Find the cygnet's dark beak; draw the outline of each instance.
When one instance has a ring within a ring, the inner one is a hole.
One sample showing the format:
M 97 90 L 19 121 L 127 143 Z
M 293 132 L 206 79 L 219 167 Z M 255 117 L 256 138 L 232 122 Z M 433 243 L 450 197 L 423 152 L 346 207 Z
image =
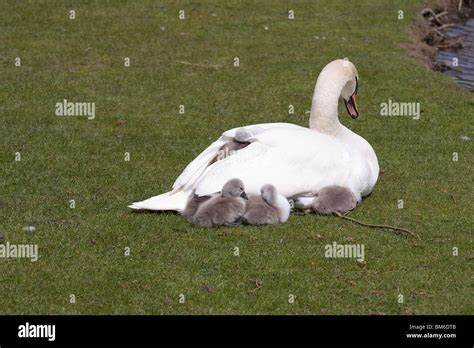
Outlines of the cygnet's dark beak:
M 241 195 L 240 195 L 243 199 L 248 200 L 248 197 L 245 191 L 243 191 Z

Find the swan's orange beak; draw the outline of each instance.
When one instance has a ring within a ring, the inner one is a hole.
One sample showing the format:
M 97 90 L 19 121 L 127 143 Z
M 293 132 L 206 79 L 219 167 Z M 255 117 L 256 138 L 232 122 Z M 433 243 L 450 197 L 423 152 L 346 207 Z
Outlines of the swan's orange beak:
M 355 91 L 347 101 L 344 99 L 345 104 L 346 108 L 347 111 L 352 118 L 355 119 L 359 116 L 359 112 L 357 108 L 356 99 L 356 93 Z

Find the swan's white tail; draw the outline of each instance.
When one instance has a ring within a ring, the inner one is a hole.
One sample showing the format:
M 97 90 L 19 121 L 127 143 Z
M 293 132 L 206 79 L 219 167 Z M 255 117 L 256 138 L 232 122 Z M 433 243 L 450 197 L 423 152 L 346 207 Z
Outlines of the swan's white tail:
M 183 211 L 186 205 L 189 194 L 188 192 L 179 191 L 175 192 L 170 191 L 166 193 L 156 196 L 150 198 L 146 200 L 140 202 L 136 202 L 128 206 L 129 208 L 137 210 L 156 210 L 160 211 L 169 210 L 181 212 Z

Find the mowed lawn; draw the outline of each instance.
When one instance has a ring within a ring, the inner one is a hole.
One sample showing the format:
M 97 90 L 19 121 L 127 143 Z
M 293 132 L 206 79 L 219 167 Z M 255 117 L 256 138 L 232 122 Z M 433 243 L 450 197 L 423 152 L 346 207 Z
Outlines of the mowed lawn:
M 422 3 L 418 1 L 258 1 L 10 1 L 0 2 L 0 116 L 1 122 L 0 243 L 38 244 L 40 258 L 36 263 L 26 259 L 0 259 L 0 314 L 466 314 L 473 314 L 473 205 L 472 142 L 460 140 L 461 135 L 472 137 L 473 97 L 444 75 L 424 69 L 401 47 L 410 40 L 409 28 Z M 320 71 L 330 60 L 347 57 L 356 64 L 360 75 L 359 104 L 361 117 L 352 121 L 340 102 L 340 121 L 370 142 L 378 157 L 382 173 L 374 191 L 349 216 L 368 222 L 395 225 L 415 231 L 420 240 L 385 230 L 365 228 L 333 216 L 292 215 L 286 224 L 276 226 L 203 229 L 194 227 L 174 213 L 132 213 L 126 204 L 168 191 L 186 165 L 224 131 L 236 126 L 266 122 L 290 122 L 307 127 L 313 87 Z M 365 264 L 352 259 L 325 259 L 325 246 L 332 243 L 365 245 Z M 55 105 L 65 99 L 72 102 L 95 102 L 96 118 L 55 116 Z M 380 103 L 391 101 L 421 103 L 421 118 L 380 116 Z M 35 232 L 23 231 L 25 226 L 35 226 Z M 288 20 L 288 11 L 293 9 L 295 18 Z M 404 10 L 404 19 L 398 19 L 398 10 Z M 130 58 L 130 67 L 124 66 L 124 58 Z M 179 19 L 179 10 L 184 10 L 185 19 Z M 289 105 L 294 105 L 294 115 L 288 112 Z M 70 10 L 75 10 L 75 19 L 70 19 Z M 22 66 L 14 66 L 18 56 Z

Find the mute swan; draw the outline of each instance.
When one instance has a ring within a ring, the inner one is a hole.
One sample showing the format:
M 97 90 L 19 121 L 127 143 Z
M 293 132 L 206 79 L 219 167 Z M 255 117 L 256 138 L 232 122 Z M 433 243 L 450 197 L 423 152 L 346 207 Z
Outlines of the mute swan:
M 193 160 L 176 180 L 171 191 L 130 205 L 131 209 L 168 210 L 183 211 L 190 196 L 194 191 L 198 196 L 208 195 L 219 191 L 223 184 L 237 175 L 246 185 L 247 193 L 258 194 L 261 186 L 268 183 L 273 184 L 281 195 L 293 199 L 296 207 L 309 209 L 317 192 L 325 186 L 336 185 L 346 187 L 355 195 L 357 202 L 372 191 L 378 178 L 379 168 L 375 152 L 367 141 L 341 124 L 338 118 L 338 98 L 343 97 L 348 114 L 355 119 L 359 114 L 356 104 L 356 97 L 359 77 L 355 66 L 346 59 L 338 59 L 326 65 L 320 73 L 313 93 L 309 129 L 289 123 L 267 123 L 235 128 L 227 131 Z M 217 158 L 221 150 L 231 146 L 236 142 L 250 144 L 222 159 Z M 238 140 L 234 138 L 239 133 Z
M 244 189 L 244 185 L 240 179 L 232 179 L 223 186 L 221 194 L 211 198 L 200 205 L 191 220 L 193 224 L 205 227 L 212 227 L 226 225 L 236 225 L 240 223 L 239 221 L 245 212 L 246 203 L 245 202 L 248 198 Z
M 323 188 L 318 192 L 316 197 L 315 197 L 311 206 L 312 210 L 321 214 L 331 214 L 335 212 L 339 212 L 344 213 L 353 209 L 354 209 L 357 203 L 356 198 L 352 192 L 347 188 L 335 185 L 331 185 Z
M 287 221 L 290 214 L 290 205 L 287 199 L 279 194 L 274 186 L 268 184 L 261 187 L 261 196 L 255 195 L 250 196 L 246 205 L 245 213 L 242 220 L 251 225 L 259 225 L 283 223 Z

